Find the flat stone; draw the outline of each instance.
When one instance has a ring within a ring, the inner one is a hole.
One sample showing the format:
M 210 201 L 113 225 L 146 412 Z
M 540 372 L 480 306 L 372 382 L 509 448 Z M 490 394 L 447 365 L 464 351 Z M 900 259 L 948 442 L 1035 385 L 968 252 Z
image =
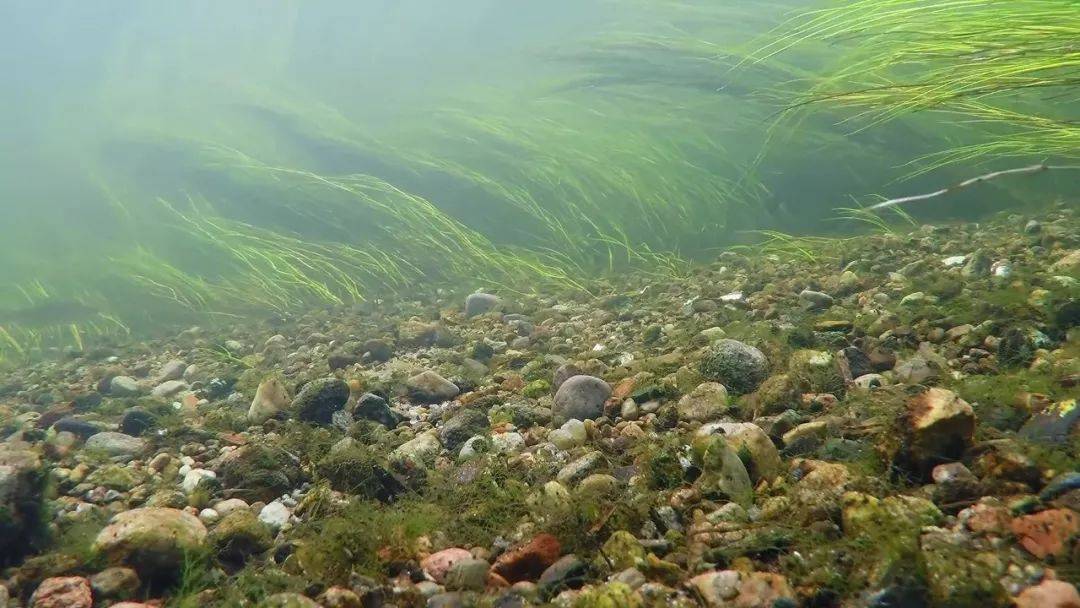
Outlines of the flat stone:
M 596 471 L 606 465 L 606 460 L 601 452 L 596 451 L 588 453 L 564 466 L 558 473 L 556 478 L 558 482 L 564 485 L 571 486 L 575 484 Z
M 107 431 L 98 433 L 88 438 L 84 446 L 86 450 L 95 451 L 111 456 L 134 456 L 142 453 L 145 448 L 145 443 L 142 439 L 125 434 L 116 432 Z
M 1070 548 L 1068 543 L 1073 535 L 1080 531 L 1080 517 L 1074 511 L 1063 509 L 1053 509 L 1015 518 L 1011 525 L 1012 532 L 1017 538 L 1021 546 L 1037 558 L 1043 559 L 1049 556 L 1061 557 L 1067 554 Z
M 41 582 L 30 599 L 30 608 L 92 608 L 93 604 L 91 584 L 89 580 L 83 577 L 76 576 L 48 578 Z
M 444 583 L 447 575 L 451 568 L 457 563 L 466 560 L 472 559 L 472 555 L 468 550 L 460 548 L 449 548 L 432 554 L 421 561 L 421 566 L 427 574 L 431 576 L 436 582 L 440 584 Z
M 141 387 L 136 379 L 128 376 L 116 376 L 109 381 L 109 392 L 114 395 L 121 396 L 136 396 L 143 392 Z
M 437 403 L 452 399 L 460 393 L 459 387 L 433 371 L 428 370 L 408 378 L 406 384 L 411 396 L 420 401 L 430 403 Z

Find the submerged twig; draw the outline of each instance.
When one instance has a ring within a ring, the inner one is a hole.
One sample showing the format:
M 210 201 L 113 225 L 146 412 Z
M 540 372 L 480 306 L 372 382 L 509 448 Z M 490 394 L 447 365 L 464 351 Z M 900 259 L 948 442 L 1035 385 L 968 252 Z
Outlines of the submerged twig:
M 1039 164 L 1029 166 L 993 172 L 968 179 L 951 186 L 930 193 L 890 199 L 865 208 L 869 211 L 890 207 L 897 205 L 935 198 L 980 183 L 992 180 L 1007 175 L 1030 174 L 1038 173 L 1050 170 L 1079 170 L 1080 166 L 1069 166 Z

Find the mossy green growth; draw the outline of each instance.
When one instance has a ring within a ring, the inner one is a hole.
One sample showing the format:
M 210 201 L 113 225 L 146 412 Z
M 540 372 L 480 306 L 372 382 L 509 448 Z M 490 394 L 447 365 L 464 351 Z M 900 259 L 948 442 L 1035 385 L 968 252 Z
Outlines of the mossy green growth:
M 268 527 L 256 517 L 254 513 L 246 509 L 240 509 L 225 516 L 209 534 L 208 540 L 219 560 L 232 565 L 241 565 L 251 556 L 267 551 L 273 545 L 273 538 Z
M 126 492 L 143 481 L 144 477 L 137 474 L 131 468 L 115 464 L 111 464 L 96 470 L 88 477 L 87 481 L 91 483 L 121 492 Z
M 421 537 L 443 528 L 448 522 L 435 506 L 415 501 L 403 501 L 390 507 L 373 501 L 354 500 L 338 514 L 306 523 L 297 533 L 297 547 L 295 555 L 298 564 L 309 579 L 329 584 L 346 584 L 352 572 L 375 577 L 385 575 L 384 568 L 388 562 L 415 558 L 417 548 L 416 542 Z
M 573 608 L 642 608 L 644 604 L 643 598 L 624 583 L 618 582 L 611 582 L 600 586 L 585 589 L 574 599 Z
M 845 382 L 839 371 L 832 355 L 828 352 L 809 350 L 798 350 L 793 353 L 789 360 L 788 376 L 800 392 L 831 393 L 842 399 L 846 390 Z
M 679 438 L 675 437 L 657 443 L 643 442 L 637 449 L 636 459 L 640 464 L 640 468 L 645 479 L 647 487 L 653 490 L 668 490 L 678 488 L 684 483 L 685 475 L 680 459 L 684 448 Z
M 269 444 L 249 444 L 238 449 L 224 460 L 219 472 L 224 485 L 229 488 L 235 496 L 251 500 L 271 501 L 296 487 L 304 477 L 299 463 L 295 457 L 280 447 Z
M 881 500 L 869 495 L 849 491 L 843 496 L 842 525 L 846 541 L 865 556 L 858 574 L 867 584 L 874 586 L 885 584 L 894 579 L 915 580 L 925 580 L 926 573 L 921 567 L 919 551 L 919 535 L 922 527 L 940 524 L 944 516 L 933 503 L 925 499 L 907 496 L 891 496 Z
M 333 450 L 316 464 L 315 471 L 319 477 L 327 480 L 333 489 L 350 494 L 358 495 L 366 499 L 389 501 L 404 489 L 388 471 L 384 463 L 378 458 L 373 450 L 354 441 L 349 447 Z
M 529 489 L 527 479 L 507 466 L 503 457 L 481 457 L 454 470 L 430 475 L 428 479 L 428 484 L 419 499 L 435 506 L 451 524 L 446 526 L 445 531 L 450 542 L 460 546 L 479 545 L 484 546 L 519 523 L 529 512 L 526 501 Z
M 551 381 L 545 378 L 541 378 L 532 381 L 527 384 L 523 390 L 522 394 L 526 397 L 531 398 L 539 398 L 550 393 L 552 388 Z

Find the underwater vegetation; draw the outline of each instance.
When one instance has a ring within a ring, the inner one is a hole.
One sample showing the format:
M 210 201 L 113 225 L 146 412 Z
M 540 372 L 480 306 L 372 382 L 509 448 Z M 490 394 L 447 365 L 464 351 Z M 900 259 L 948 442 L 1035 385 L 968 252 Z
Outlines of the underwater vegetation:
M 424 282 L 456 289 L 498 288 L 511 292 L 555 285 L 585 289 L 586 279 L 633 269 L 674 276 L 723 247 L 739 244 L 799 251 L 800 238 L 834 239 L 856 230 L 896 231 L 925 212 L 918 204 L 878 214 L 867 210 L 876 192 L 915 195 L 983 173 L 1036 163 L 1075 167 L 1080 139 L 1077 119 L 1080 15 L 1067 0 L 1022 0 L 1014 2 L 901 0 L 736 2 L 607 0 L 586 3 L 579 27 L 569 27 L 556 7 L 542 17 L 552 31 L 530 36 L 500 58 L 481 44 L 475 64 L 499 68 L 418 90 L 416 65 L 393 76 L 391 50 L 347 49 L 380 64 L 370 78 L 333 68 L 350 67 L 348 52 L 331 57 L 336 34 L 327 32 L 326 55 L 311 59 L 302 48 L 277 48 L 270 34 L 290 31 L 303 42 L 305 7 L 290 3 L 241 36 L 251 51 L 200 33 L 200 17 L 133 10 L 120 27 L 98 25 L 115 44 L 95 53 L 80 95 L 93 127 L 56 134 L 47 118 L 25 136 L 40 140 L 33 155 L 60 179 L 22 179 L 0 194 L 13 209 L 0 232 L 0 362 L 61 345 L 84 349 L 86 340 L 181 322 L 218 323 L 241 316 L 385 298 Z M 1077 175 L 1069 170 L 1040 176 L 1007 177 L 957 197 L 955 216 L 1050 200 Z M 20 51 L 46 65 L 54 35 L 93 10 L 62 3 L 49 10 L 50 23 L 11 38 L 28 46 Z M 56 120 L 73 115 L 61 85 L 53 83 L 8 101 L 24 113 L 41 90 L 57 95 L 33 110 Z M 162 28 L 169 27 L 157 44 L 135 34 L 140 25 Z M 32 62 L 14 66 L 28 83 L 36 83 Z M 462 5 L 465 15 L 494 9 L 478 1 Z M 206 45 L 206 57 L 182 49 Z M 222 7 L 223 23 L 238 16 Z

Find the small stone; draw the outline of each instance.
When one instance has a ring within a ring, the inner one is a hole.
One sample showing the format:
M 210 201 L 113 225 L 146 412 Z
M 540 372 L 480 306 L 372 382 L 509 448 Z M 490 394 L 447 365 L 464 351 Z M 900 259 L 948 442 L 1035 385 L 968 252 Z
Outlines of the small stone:
M 824 309 L 833 305 L 834 299 L 829 295 L 822 292 L 805 289 L 799 295 L 799 299 L 805 303 L 811 309 Z
M 290 521 L 292 514 L 289 508 L 279 501 L 273 501 L 262 508 L 258 516 L 258 520 L 276 531 L 281 529 Z
M 348 386 L 344 381 L 337 378 L 330 377 L 312 381 L 305 385 L 293 401 L 292 406 L 300 420 L 327 425 L 332 424 L 334 412 L 341 410 L 348 400 L 350 392 Z
M 445 577 L 445 587 L 451 591 L 482 591 L 486 585 L 490 566 L 486 560 L 468 558 L 455 562 L 450 568 Z
M 745 462 L 748 474 L 754 482 L 765 480 L 771 481 L 783 473 L 783 464 L 776 446 L 760 426 L 752 423 L 717 423 L 702 427 L 696 434 L 700 436 L 718 432 L 723 436 L 728 444 Z
M 722 384 L 715 382 L 706 382 L 700 384 L 690 393 L 682 397 L 676 406 L 680 420 L 702 422 L 709 422 L 721 418 L 728 410 L 728 395 L 727 390 Z
M 455 452 L 471 437 L 489 431 L 489 421 L 487 416 L 481 411 L 474 409 L 464 409 L 444 423 L 439 431 L 441 444 L 450 451 Z
M 141 454 L 145 448 L 145 443 L 142 439 L 121 433 L 113 432 L 100 432 L 88 438 L 84 446 L 86 450 L 99 452 L 111 456 L 133 456 Z
M 1069 552 L 1072 537 L 1080 531 L 1080 517 L 1074 511 L 1063 509 L 1052 509 L 1030 515 L 1018 517 L 1011 523 L 1011 529 L 1022 547 L 1040 560 L 1049 556 L 1062 557 Z
M 745 466 L 736 451 L 729 445 L 724 437 L 713 435 L 695 438 L 692 443 L 692 452 L 702 472 L 695 485 L 705 496 L 722 498 L 746 506 L 752 504 L 754 495 L 753 486 Z
M 587 575 L 588 565 L 575 555 L 571 554 L 562 557 L 546 569 L 539 578 L 538 584 L 541 595 L 545 597 L 550 597 L 556 592 L 569 588 L 578 588 L 584 584 Z
M 59 577 L 48 578 L 41 582 L 31 597 L 29 604 L 31 608 L 92 608 L 93 602 L 91 585 L 89 579 L 77 576 Z
M 707 347 L 699 366 L 702 375 L 709 380 L 720 383 L 737 394 L 749 393 L 756 389 L 768 375 L 769 365 L 765 355 L 758 349 L 738 341 L 729 339 L 721 339 Z
M 273 546 L 273 537 L 271 533 L 271 526 L 257 517 L 248 509 L 232 511 L 222 519 L 208 536 L 208 540 L 219 558 L 233 564 L 241 565 L 251 556 L 265 552 Z
M 412 397 L 420 401 L 428 403 L 438 403 L 452 399 L 460 393 L 459 387 L 433 371 L 428 370 L 409 378 L 406 384 Z
M 540 534 L 524 545 L 501 555 L 492 566 L 491 571 L 505 580 L 513 584 L 521 581 L 531 581 L 537 579 L 546 569 L 557 561 L 561 553 L 561 545 L 555 537 L 549 534 Z
M 298 593 L 288 592 L 282 592 L 271 595 L 263 600 L 258 606 L 260 608 L 324 608 L 315 601 L 305 596 Z
M 370 420 L 392 429 L 396 427 L 404 417 L 392 410 L 386 400 L 379 396 L 371 393 L 364 393 L 358 400 L 352 411 L 354 418 Z
M 159 371 L 156 377 L 158 382 L 163 382 L 181 379 L 187 366 L 186 362 L 175 359 L 167 362 Z
M 324 608 L 364 608 L 364 604 L 363 600 L 359 594 L 353 590 L 338 586 L 328 588 L 318 598 L 318 603 Z
M 408 441 L 392 451 L 388 457 L 390 464 L 400 472 L 407 473 L 424 469 L 429 466 L 433 465 L 436 458 L 441 449 L 441 445 L 436 434 L 432 431 L 423 433 Z
M 696 576 L 688 581 L 688 586 L 696 590 L 707 608 L 772 607 L 795 605 L 796 596 L 785 578 L 778 574 L 759 572 L 746 573 L 733 570 L 709 572 Z
M 1064 581 L 1047 579 L 1037 585 L 1027 588 L 1015 598 L 1016 608 L 1080 608 L 1080 595 L 1074 585 Z
M 141 584 L 137 573 L 134 569 L 125 567 L 110 567 L 90 577 L 91 586 L 95 597 L 109 599 L 126 599 L 134 597 Z
M 274 417 L 279 413 L 285 411 L 289 404 L 289 395 L 283 383 L 277 377 L 270 377 L 261 382 L 258 387 L 254 398 L 249 408 L 247 415 L 248 421 L 253 424 L 261 424 Z
M 475 293 L 467 296 L 464 309 L 467 318 L 487 313 L 495 309 L 500 305 L 500 301 L 498 297 L 494 295 L 485 293 Z
M 215 472 L 211 470 L 195 468 L 188 471 L 185 475 L 181 483 L 181 487 L 186 494 L 191 494 L 198 488 L 205 483 L 215 480 L 217 476 Z
M 219 513 L 222 517 L 226 517 L 235 511 L 246 510 L 250 509 L 248 503 L 241 499 L 235 498 L 231 498 L 219 502 L 213 505 L 213 509 Z
M 603 415 L 605 403 L 612 393 L 611 387 L 601 379 L 592 376 L 582 375 L 576 375 L 564 381 L 556 392 L 552 410 L 553 422 L 560 425 L 569 419 L 584 420 L 596 419 Z
M 472 560 L 472 554 L 467 550 L 460 548 L 448 548 L 430 555 L 422 560 L 420 565 L 427 574 L 439 584 L 443 584 L 451 568 L 457 563 L 464 560 Z
M 910 399 L 907 406 L 907 432 L 909 437 L 905 454 L 900 455 L 900 460 L 909 468 L 923 475 L 929 474 L 935 465 L 959 460 L 974 439 L 975 417 L 972 407 L 952 391 L 934 387 Z
M 896 379 L 903 383 L 915 385 L 919 384 L 923 384 L 930 380 L 937 378 L 938 374 L 936 370 L 932 367 L 926 359 L 920 356 L 913 356 L 913 357 L 897 365 L 895 369 Z
M 160 399 L 168 399 L 174 397 L 187 388 L 186 382 L 179 380 L 170 380 L 157 385 L 151 392 L 151 396 Z
M 620 530 L 613 533 L 604 544 L 602 548 L 602 561 L 605 569 L 609 568 L 615 571 L 619 571 L 640 566 L 646 562 L 646 551 L 639 540 L 627 531 Z
M 110 380 L 109 387 L 110 394 L 120 396 L 136 396 L 142 393 L 142 389 L 135 378 L 128 376 L 116 376 Z
M 111 564 L 125 564 L 137 570 L 141 576 L 152 578 L 170 578 L 178 573 L 185 555 L 202 547 L 207 536 L 207 530 L 197 517 L 184 511 L 167 508 L 144 507 L 116 514 L 108 526 L 99 533 L 93 544 L 94 552 L 105 556 Z

